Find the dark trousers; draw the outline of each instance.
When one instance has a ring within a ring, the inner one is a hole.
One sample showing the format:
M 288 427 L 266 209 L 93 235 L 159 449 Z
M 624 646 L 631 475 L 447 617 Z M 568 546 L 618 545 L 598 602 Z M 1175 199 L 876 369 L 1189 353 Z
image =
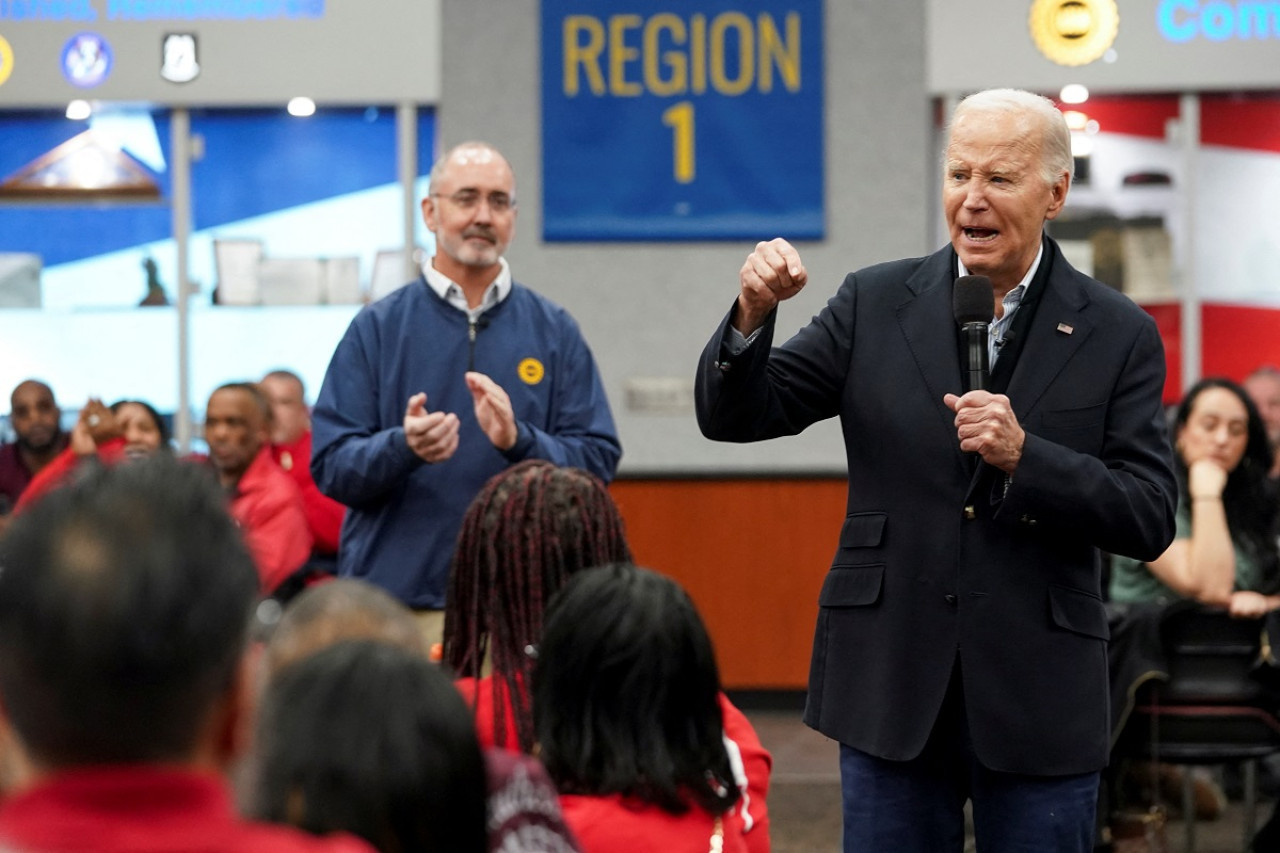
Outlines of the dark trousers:
M 939 719 L 922 754 L 911 761 L 888 761 L 841 744 L 840 759 L 843 803 L 844 853 L 961 853 L 965 840 L 964 804 L 971 799 L 977 853 L 1089 853 L 1093 848 L 1099 776 L 1097 772 L 1068 776 L 1044 777 L 994 771 L 983 767 L 975 757 L 969 735 L 957 666 Z

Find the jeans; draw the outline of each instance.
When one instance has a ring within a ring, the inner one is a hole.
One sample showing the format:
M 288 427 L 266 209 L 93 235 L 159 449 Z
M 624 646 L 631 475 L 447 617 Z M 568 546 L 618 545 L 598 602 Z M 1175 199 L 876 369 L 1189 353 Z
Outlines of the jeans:
M 968 733 L 958 668 L 937 723 L 922 753 L 910 761 L 894 761 L 878 758 L 842 744 L 840 751 L 845 853 L 962 853 L 965 840 L 964 804 L 971 799 L 977 853 L 1091 853 L 1095 836 L 1099 772 L 1053 777 L 1008 773 L 987 769 L 976 759 Z

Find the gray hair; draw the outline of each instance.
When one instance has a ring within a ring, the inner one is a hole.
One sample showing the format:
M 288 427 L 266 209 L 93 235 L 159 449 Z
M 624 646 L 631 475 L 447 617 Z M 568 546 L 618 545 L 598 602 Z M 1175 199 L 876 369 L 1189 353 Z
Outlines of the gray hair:
M 459 153 L 467 150 L 488 151 L 500 158 L 506 163 L 514 176 L 514 171 L 505 157 L 495 146 L 487 142 L 479 140 L 471 140 L 454 145 L 444 152 L 434 163 L 429 174 L 429 184 L 431 188 L 435 187 L 443 177 L 449 163 Z M 513 178 L 513 195 L 514 193 L 514 177 Z
M 948 139 L 957 119 L 967 112 L 1009 113 L 1030 117 L 1039 123 L 1040 131 L 1042 173 L 1047 183 L 1053 185 L 1065 172 L 1069 183 L 1074 174 L 1074 160 L 1071 150 L 1071 136 L 1064 117 L 1053 102 L 1047 98 L 1024 90 L 1004 88 L 984 90 L 967 96 L 955 108 L 948 129 Z

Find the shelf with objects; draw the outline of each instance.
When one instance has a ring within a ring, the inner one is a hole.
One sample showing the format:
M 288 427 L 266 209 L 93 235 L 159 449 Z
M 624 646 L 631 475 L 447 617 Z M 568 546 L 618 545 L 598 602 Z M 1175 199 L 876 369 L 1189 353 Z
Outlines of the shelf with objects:
M 415 205 L 425 187 L 434 138 L 434 114 L 427 109 L 386 106 L 322 108 L 306 119 L 289 115 L 281 108 L 175 110 L 98 103 L 89 117 L 73 120 L 50 110 L 0 111 L 0 275 L 0 390 L 31 376 L 45 377 L 65 406 L 90 396 L 147 398 L 165 413 L 187 408 L 189 424 L 211 389 L 224 382 L 256 378 L 272 368 L 293 368 L 316 390 L 341 332 L 361 305 L 409 279 L 417 245 L 430 245 L 429 234 L 409 221 L 407 198 Z M 127 177 L 128 189 L 111 188 L 112 173 Z

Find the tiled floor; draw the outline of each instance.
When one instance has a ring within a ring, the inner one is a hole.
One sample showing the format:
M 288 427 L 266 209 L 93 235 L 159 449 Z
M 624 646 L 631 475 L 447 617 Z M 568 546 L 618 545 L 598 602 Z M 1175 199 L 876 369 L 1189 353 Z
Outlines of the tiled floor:
M 839 853 L 841 834 L 841 813 L 837 744 L 800 723 L 800 711 L 754 710 L 747 708 L 747 713 L 765 746 L 771 751 L 774 761 L 769 802 L 773 853 Z M 1233 802 L 1219 820 L 1196 823 L 1195 850 L 1199 853 L 1244 853 L 1244 818 L 1242 804 Z M 1170 853 L 1184 850 L 1184 826 L 1180 820 L 1170 820 L 1167 829 Z M 1272 803 L 1264 802 L 1258 808 L 1258 823 L 1264 822 L 1271 815 Z M 966 849 L 974 849 L 971 839 Z M 1280 853 L 1276 851 L 1256 851 L 1260 853 Z

